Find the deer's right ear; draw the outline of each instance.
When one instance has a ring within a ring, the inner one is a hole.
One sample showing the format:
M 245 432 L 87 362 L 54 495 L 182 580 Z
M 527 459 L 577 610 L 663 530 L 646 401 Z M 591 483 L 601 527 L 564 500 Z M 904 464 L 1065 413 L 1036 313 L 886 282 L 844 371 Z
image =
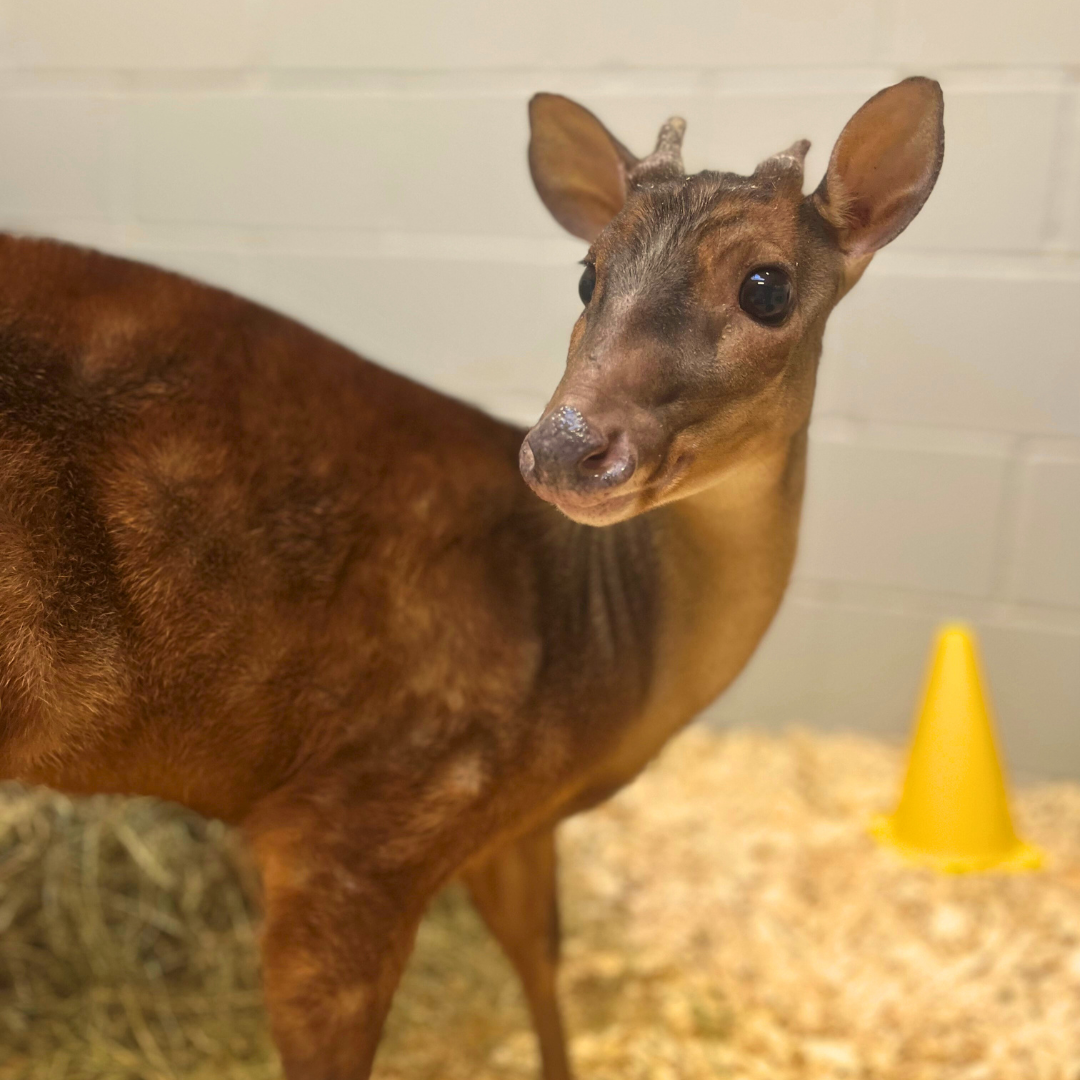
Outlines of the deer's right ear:
M 627 173 L 638 161 L 619 141 L 615 139 L 592 113 L 569 99 L 556 94 L 540 93 L 531 98 L 529 109 L 531 134 L 528 153 L 531 175 L 540 198 L 557 221 L 572 234 L 591 242 L 624 205 L 627 192 Z
M 885 89 L 866 102 L 847 124 L 834 147 L 824 180 L 811 198 L 820 215 L 834 227 L 841 250 L 852 260 L 865 260 L 902 232 L 922 207 L 933 188 L 942 164 L 944 148 L 943 97 L 938 82 L 915 76 Z

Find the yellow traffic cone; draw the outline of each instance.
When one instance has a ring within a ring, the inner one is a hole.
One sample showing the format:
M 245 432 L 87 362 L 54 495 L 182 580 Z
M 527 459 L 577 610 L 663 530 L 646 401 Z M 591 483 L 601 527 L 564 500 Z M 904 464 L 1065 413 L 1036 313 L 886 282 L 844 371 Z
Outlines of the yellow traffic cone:
M 1040 851 L 1018 839 L 1013 826 L 1004 776 L 982 687 L 972 632 L 962 625 L 946 625 L 939 630 L 899 804 L 891 816 L 876 818 L 870 829 L 877 838 L 912 859 L 955 873 L 994 869 L 1021 870 L 1037 868 L 1043 860 Z

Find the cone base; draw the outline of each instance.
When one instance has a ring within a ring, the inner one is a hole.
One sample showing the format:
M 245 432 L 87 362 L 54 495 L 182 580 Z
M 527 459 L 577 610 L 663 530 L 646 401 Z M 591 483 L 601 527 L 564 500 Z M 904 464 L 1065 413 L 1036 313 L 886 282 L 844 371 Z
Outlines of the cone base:
M 1043 853 L 1037 848 L 1018 840 L 1008 849 L 998 852 L 970 855 L 937 852 L 919 848 L 904 842 L 896 833 L 894 817 L 885 815 L 878 815 L 872 821 L 869 827 L 870 834 L 883 845 L 892 848 L 908 860 L 931 867 L 943 872 L 957 874 L 996 870 L 1006 872 L 1023 872 L 1039 869 L 1044 863 Z

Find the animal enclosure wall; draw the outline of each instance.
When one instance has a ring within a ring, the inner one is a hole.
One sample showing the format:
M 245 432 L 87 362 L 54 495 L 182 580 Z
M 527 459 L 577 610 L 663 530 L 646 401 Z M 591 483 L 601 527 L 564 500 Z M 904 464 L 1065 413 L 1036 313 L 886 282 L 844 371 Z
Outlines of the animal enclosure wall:
M 1 0 L 0 5 L 0 227 L 61 236 L 184 271 L 276 306 L 393 368 L 524 423 L 535 420 L 558 378 L 578 303 L 575 285 L 584 246 L 563 234 L 539 206 L 525 167 L 526 100 L 538 88 L 567 93 L 592 108 L 633 151 L 644 152 L 669 113 L 687 117 L 686 165 L 743 171 L 800 136 L 812 138 L 807 187 L 817 183 L 841 125 L 870 93 L 910 73 L 940 78 L 946 93 L 946 160 L 936 192 L 910 230 L 880 256 L 830 322 L 813 424 L 809 491 L 797 576 L 777 622 L 747 673 L 711 714 L 726 721 L 816 724 L 898 734 L 906 728 L 932 626 L 942 617 L 967 617 L 980 629 L 1004 737 L 1016 770 L 1080 775 L 1080 4 L 1072 0 L 981 3 L 899 0 L 593 2 L 458 0 Z

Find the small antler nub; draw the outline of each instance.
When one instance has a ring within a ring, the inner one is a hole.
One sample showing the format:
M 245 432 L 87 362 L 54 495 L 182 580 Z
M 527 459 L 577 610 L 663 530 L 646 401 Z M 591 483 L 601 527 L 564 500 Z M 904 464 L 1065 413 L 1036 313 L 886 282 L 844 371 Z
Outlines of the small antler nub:
M 627 174 L 627 184 L 630 189 L 642 183 L 682 178 L 685 174 L 681 153 L 681 147 L 687 123 L 680 117 L 671 117 L 662 125 L 654 152 L 637 163 Z
M 657 157 L 662 156 L 677 159 L 681 165 L 681 147 L 686 128 L 686 120 L 676 116 L 668 119 L 662 126 L 659 133 L 655 150 L 652 156 Z
M 809 140 L 801 139 L 792 144 L 789 148 L 773 155 L 761 162 L 755 170 L 755 175 L 762 176 L 768 175 L 798 183 L 801 189 L 805 158 L 811 144 Z

